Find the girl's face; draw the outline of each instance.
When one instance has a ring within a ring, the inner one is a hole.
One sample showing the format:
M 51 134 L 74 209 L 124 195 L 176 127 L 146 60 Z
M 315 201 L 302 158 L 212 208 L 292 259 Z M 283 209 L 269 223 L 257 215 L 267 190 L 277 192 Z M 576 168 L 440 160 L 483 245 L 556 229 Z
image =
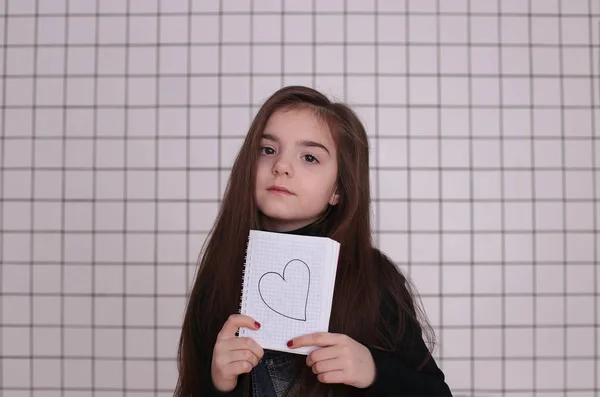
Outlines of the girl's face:
M 317 119 L 310 110 L 305 109 L 278 110 L 271 115 L 265 127 L 261 140 L 255 190 L 255 195 L 258 207 L 263 215 L 262 224 L 269 231 L 287 231 L 296 229 L 316 221 L 329 204 L 337 204 L 338 197 L 335 193 L 338 169 L 336 147 L 330 132 L 326 124 Z

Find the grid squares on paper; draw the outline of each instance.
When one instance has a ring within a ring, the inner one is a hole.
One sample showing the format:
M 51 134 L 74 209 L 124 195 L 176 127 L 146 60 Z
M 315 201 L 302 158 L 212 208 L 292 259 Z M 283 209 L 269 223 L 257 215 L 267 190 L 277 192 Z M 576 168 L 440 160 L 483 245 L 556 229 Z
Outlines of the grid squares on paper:
M 249 236 L 247 266 L 244 275 L 244 292 L 242 312 L 255 318 L 262 318 L 264 323 L 268 323 L 271 327 L 263 327 L 256 336 L 257 340 L 271 345 L 279 343 L 283 346 L 292 334 L 304 334 L 316 332 L 324 326 L 324 309 L 328 306 L 325 287 L 331 282 L 331 266 L 336 265 L 327 260 L 334 248 L 332 242 L 311 240 L 295 241 L 285 238 L 275 244 L 273 243 L 280 239 L 277 235 L 257 233 Z M 281 294 L 278 276 L 273 277 L 273 272 L 279 273 L 286 282 L 285 293 L 286 299 L 280 302 Z M 304 321 L 294 321 L 301 312 L 304 292 L 307 292 Z M 282 302 L 284 304 L 275 308 L 274 304 Z M 277 271 L 276 266 L 286 266 Z M 300 280 L 300 282 L 290 282 L 286 280 Z M 244 332 L 240 331 L 240 335 L 244 336 Z M 291 310 L 284 314 L 284 310 Z M 276 260 L 268 260 L 269 257 Z

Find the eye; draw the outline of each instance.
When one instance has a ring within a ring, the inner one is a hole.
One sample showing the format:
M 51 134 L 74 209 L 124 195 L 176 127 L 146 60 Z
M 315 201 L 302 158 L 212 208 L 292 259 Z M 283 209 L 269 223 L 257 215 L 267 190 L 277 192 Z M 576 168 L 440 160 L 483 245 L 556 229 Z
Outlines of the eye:
M 271 155 L 275 153 L 275 150 L 272 148 L 267 146 L 265 147 L 261 147 L 260 149 L 260 153 L 266 155 Z
M 312 155 L 308 154 L 303 156 L 306 162 L 311 163 L 319 163 L 317 159 Z

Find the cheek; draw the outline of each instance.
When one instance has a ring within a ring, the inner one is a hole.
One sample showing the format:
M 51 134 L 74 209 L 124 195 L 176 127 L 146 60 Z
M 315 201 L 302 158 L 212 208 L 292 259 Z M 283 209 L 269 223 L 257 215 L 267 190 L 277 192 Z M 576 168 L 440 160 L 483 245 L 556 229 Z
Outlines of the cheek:
M 272 167 L 270 161 L 267 159 L 262 159 L 257 163 L 256 170 L 256 185 L 263 185 L 271 179 L 272 175 Z
M 262 175 L 263 175 L 269 171 L 269 167 L 268 160 L 264 159 L 260 159 L 257 163 L 256 167 L 257 177 L 259 177 Z
M 337 176 L 337 168 L 333 167 L 329 171 L 326 178 L 325 177 L 326 181 L 324 182 L 325 188 L 330 193 L 331 193 L 336 190 L 338 174 Z
M 275 160 L 276 159 L 272 156 L 260 156 L 257 161 L 257 166 L 260 167 L 266 168 L 271 167 Z

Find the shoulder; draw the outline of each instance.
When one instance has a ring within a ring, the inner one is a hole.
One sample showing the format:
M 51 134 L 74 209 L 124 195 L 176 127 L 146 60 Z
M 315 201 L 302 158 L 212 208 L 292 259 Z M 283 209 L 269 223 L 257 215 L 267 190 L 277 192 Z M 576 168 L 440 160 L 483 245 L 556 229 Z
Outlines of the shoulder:
M 373 262 L 377 269 L 377 278 L 380 303 L 380 311 L 384 318 L 393 318 L 398 316 L 399 304 L 398 300 L 406 291 L 406 278 L 398 266 L 382 251 L 376 247 L 372 247 L 373 257 Z
M 390 284 L 395 284 L 398 286 L 405 286 L 406 282 L 406 278 L 399 266 L 387 255 L 383 251 L 376 247 L 372 247 L 373 261 L 377 267 L 378 274 L 380 279 L 380 286 L 384 286 Z
M 383 320 L 392 325 L 401 328 L 401 332 L 405 334 L 419 334 L 421 330 L 421 322 L 419 316 L 421 312 L 417 303 L 417 293 L 411 282 L 404 274 L 399 266 L 395 263 L 383 252 L 377 248 L 373 248 L 373 250 L 378 268 L 378 280 L 380 303 L 380 313 Z

